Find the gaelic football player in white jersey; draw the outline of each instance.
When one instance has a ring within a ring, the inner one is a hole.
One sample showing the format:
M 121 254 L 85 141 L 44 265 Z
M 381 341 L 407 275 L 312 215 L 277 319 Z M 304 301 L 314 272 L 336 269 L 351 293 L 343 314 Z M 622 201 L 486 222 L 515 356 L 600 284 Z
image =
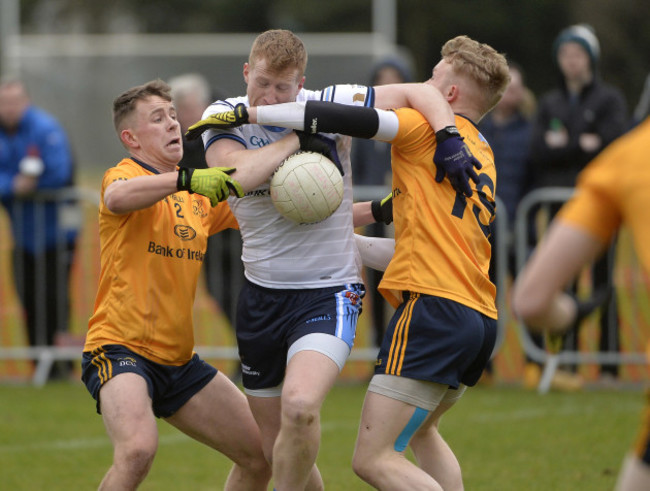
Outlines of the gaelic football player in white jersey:
M 231 166 L 238 169 L 233 175 L 247 190 L 271 161 L 278 166 L 283 159 L 300 149 L 324 152 L 340 165 L 344 181 L 344 199 L 336 212 L 323 222 L 301 226 L 282 217 L 271 203 L 268 179 L 241 198 L 230 197 L 229 204 L 238 221 L 243 241 L 242 257 L 247 281 L 239 294 L 236 330 L 243 375 L 243 383 L 251 408 L 261 430 L 265 454 L 272 463 L 275 489 L 323 489 L 323 482 L 315 463 L 320 441 L 320 408 L 351 351 L 364 292 L 360 272 L 361 264 L 353 233 L 352 180 L 350 158 L 350 137 L 335 135 L 307 135 L 276 127 L 250 125 L 234 128 L 219 125 L 217 116 L 215 125 L 194 125 L 187 136 L 202 134 L 208 166 Z M 215 102 L 204 113 L 203 118 L 235 109 L 237 105 L 254 106 L 309 100 L 325 100 L 374 107 L 375 89 L 361 86 L 338 86 L 319 91 L 303 90 L 307 54 L 301 40 L 288 30 L 271 30 L 257 36 L 243 70 L 248 95 Z M 434 89 L 422 87 L 426 96 L 413 103 L 411 93 L 394 86 L 394 90 L 383 91 L 381 107 L 416 105 L 437 130 L 454 123 L 453 113 L 442 96 Z M 381 218 L 381 213 L 371 213 L 370 202 L 355 205 L 355 226 Z

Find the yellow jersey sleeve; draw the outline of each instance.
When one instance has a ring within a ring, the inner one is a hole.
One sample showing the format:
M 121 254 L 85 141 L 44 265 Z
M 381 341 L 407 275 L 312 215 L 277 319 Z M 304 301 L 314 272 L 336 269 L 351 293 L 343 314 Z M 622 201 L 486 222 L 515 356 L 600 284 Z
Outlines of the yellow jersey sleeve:
M 209 234 L 228 227 L 236 227 L 236 222 L 225 202 L 212 209 L 209 200 L 203 196 L 182 191 L 171 194 L 148 208 L 124 214 L 116 215 L 106 208 L 103 198 L 106 187 L 117 179 L 128 179 L 154 173 L 131 159 L 126 159 L 106 172 L 102 184 L 99 212 L 100 255 L 101 269 L 94 311 L 90 321 L 84 350 L 89 351 L 105 344 L 120 344 L 157 363 L 172 365 L 182 365 L 191 359 L 194 346 L 192 312 L 197 282 L 207 245 L 207 238 Z
M 396 111 L 399 119 L 399 131 L 392 142 L 392 181 L 396 250 L 379 287 L 380 292 L 395 307 L 402 302 L 403 293 L 411 291 L 448 298 L 474 309 L 492 318 L 498 317 L 495 302 L 496 288 L 489 278 L 488 273 L 491 251 L 489 239 L 495 208 L 496 173 L 491 149 L 476 127 L 464 117 L 456 116 L 456 124 L 467 145 L 483 166 L 479 173 L 480 181 L 478 185 L 471 183 L 474 194 L 469 199 L 455 192 L 447 178 L 441 183 L 435 183 L 436 168 L 432 158 L 436 148 L 435 133 L 421 114 L 411 109 L 400 109 Z
M 648 151 L 650 147 L 650 119 L 646 119 L 643 123 L 611 144 L 598 155 L 579 175 L 575 195 L 562 208 L 558 215 L 558 220 L 582 229 L 606 243 L 612 239 L 621 225 L 625 224 L 630 230 L 634 239 L 636 251 L 646 271 L 650 272 L 650 226 L 648 226 L 647 211 L 650 207 L 650 166 L 648 162 Z

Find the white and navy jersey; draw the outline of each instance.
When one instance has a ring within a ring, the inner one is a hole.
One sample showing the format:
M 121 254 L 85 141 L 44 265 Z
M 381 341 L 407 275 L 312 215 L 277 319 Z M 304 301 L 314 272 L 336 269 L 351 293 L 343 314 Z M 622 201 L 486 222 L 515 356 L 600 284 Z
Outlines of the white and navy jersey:
M 344 171 L 344 197 L 337 211 L 324 221 L 315 224 L 299 225 L 281 216 L 275 208 L 271 200 L 268 181 L 242 198 L 229 197 L 228 202 L 238 222 L 243 241 L 242 256 L 246 277 L 252 282 L 263 287 L 288 289 L 317 288 L 353 283 L 361 283 L 361 262 L 354 238 L 352 207 L 353 202 L 350 157 L 351 137 L 327 134 L 336 141 L 338 154 Z M 228 130 L 211 130 L 204 132 L 203 137 L 205 148 L 222 138 L 234 139 L 249 149 L 259 148 L 280 139 L 291 131 L 283 128 L 257 125 L 246 125 Z M 345 85 L 330 87 L 321 91 L 300 90 L 296 101 L 324 100 L 356 105 L 374 106 L 374 91 L 371 87 Z M 237 97 L 215 102 L 204 111 L 203 117 L 230 109 L 240 102 L 249 107 L 248 97 Z

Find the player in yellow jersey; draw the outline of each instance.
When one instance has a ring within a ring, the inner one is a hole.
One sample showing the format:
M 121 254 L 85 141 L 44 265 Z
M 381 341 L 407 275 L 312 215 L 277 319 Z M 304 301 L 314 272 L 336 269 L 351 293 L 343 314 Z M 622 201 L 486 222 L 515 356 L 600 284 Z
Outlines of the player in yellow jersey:
M 645 212 L 650 206 L 650 167 L 647 162 L 650 148 L 650 119 L 646 119 L 643 123 L 608 146 L 579 174 L 575 196 L 564 205 L 550 227 L 547 235 L 537 248 L 516 281 L 513 294 L 513 307 L 516 314 L 531 328 L 556 334 L 563 333 L 572 326 L 578 314 L 578 306 L 574 297 L 566 293 L 564 287 L 572 282 L 582 269 L 605 251 L 621 226 L 626 225 L 632 233 L 636 250 L 644 271 L 650 274 L 650 225 Z M 617 483 L 617 491 L 650 490 L 650 395 L 649 391 L 644 420 L 637 443 L 625 462 Z
M 232 190 L 242 196 L 241 185 L 228 175 L 230 169 L 219 168 L 179 172 L 176 166 L 183 156 L 181 133 L 168 87 L 163 81 L 153 81 L 128 90 L 114 100 L 113 109 L 115 128 L 130 156 L 106 172 L 102 184 L 99 214 L 101 250 L 101 271 L 94 313 L 90 320 L 83 356 L 83 380 L 94 398 L 114 448 L 114 461 L 100 485 L 100 489 L 135 489 L 147 475 L 156 452 L 158 440 L 156 417 L 162 418 L 193 438 L 221 452 L 234 462 L 224 489 L 266 490 L 271 472 L 262 451 L 260 434 L 244 395 L 227 377 L 200 359 L 193 351 L 192 309 L 199 272 L 209 235 L 237 224 L 224 200 Z
M 442 49 L 442 59 L 434 68 L 432 78 L 426 82 L 440 91 L 456 114 L 456 124 L 435 132 L 420 113 L 412 109 L 399 109 L 390 112 L 317 101 L 250 108 L 245 119 L 257 123 L 385 140 L 392 142 L 393 212 L 395 227 L 395 251 L 380 286 L 380 291 L 397 310 L 387 329 L 364 405 L 353 463 L 354 471 L 368 483 L 380 489 L 463 489 L 459 462 L 438 432 L 439 417 L 460 398 L 466 387 L 477 382 L 492 353 L 496 336 L 495 285 L 489 280 L 488 271 L 491 251 L 488 239 L 493 218 L 496 177 L 492 151 L 475 125 L 499 100 L 509 81 L 509 72 L 505 58 L 490 47 L 462 35 L 447 42 Z M 414 465 L 403 456 L 409 443 L 420 465 Z M 470 159 L 459 158 L 468 155 L 468 148 L 478 161 L 476 174 Z M 378 99 L 382 90 L 391 91 L 391 86 L 375 87 Z

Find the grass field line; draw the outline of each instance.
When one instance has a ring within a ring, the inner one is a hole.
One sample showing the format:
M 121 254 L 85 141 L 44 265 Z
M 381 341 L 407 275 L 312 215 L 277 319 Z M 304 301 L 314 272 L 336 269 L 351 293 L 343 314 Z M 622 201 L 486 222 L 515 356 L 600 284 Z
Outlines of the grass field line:
M 92 438 L 63 439 L 19 444 L 0 444 L 0 453 L 14 453 L 38 451 L 65 450 L 73 450 L 110 447 L 111 443 L 108 437 L 96 437 Z M 159 436 L 159 445 L 165 445 L 176 444 L 185 441 L 193 441 L 190 437 L 180 432 L 172 434 Z

